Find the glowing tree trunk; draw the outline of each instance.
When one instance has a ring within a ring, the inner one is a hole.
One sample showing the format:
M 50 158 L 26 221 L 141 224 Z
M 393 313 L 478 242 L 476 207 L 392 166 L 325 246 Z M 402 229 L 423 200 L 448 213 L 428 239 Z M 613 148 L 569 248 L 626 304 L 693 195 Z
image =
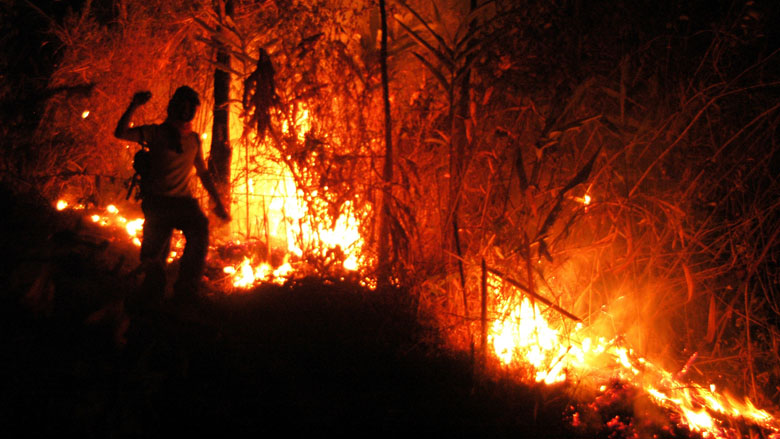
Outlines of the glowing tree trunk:
M 230 198 L 230 169 L 232 150 L 229 142 L 228 107 L 229 98 L 230 76 L 228 69 L 230 65 L 230 55 L 225 46 L 217 40 L 216 68 L 214 74 L 214 97 L 212 139 L 208 167 L 218 189 L 223 197 Z M 232 0 L 228 0 L 224 3 L 220 2 L 215 7 L 220 17 L 232 16 L 233 12 Z M 225 70 L 219 67 L 225 65 Z
M 383 172 L 383 188 L 379 214 L 378 265 L 379 285 L 389 285 L 390 273 L 389 248 L 390 241 L 389 224 L 389 204 L 391 193 L 391 184 L 393 175 L 392 121 L 390 111 L 389 92 L 387 64 L 387 26 L 385 0 L 380 0 L 381 24 L 382 28 L 381 43 L 381 53 L 380 57 L 385 119 L 385 160 Z

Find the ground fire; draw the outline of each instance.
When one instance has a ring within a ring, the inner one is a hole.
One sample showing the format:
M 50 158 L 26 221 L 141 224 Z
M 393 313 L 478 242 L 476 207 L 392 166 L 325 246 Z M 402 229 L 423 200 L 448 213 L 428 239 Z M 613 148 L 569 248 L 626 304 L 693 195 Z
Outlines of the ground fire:
M 780 438 L 780 422 L 771 414 L 754 406 L 749 399 L 736 398 L 719 391 L 714 384 L 704 385 L 688 380 L 686 376 L 688 369 L 696 360 L 696 353 L 678 372 L 671 372 L 640 356 L 618 335 L 611 338 L 600 336 L 582 323 L 555 325 L 548 322 L 549 315 L 557 314 L 525 296 L 520 303 L 501 303 L 501 297 L 507 297 L 504 290 L 515 288 L 497 276 L 491 275 L 488 282 L 493 302 L 497 305 L 489 314 L 497 317 L 490 322 L 488 338 L 492 358 L 505 368 L 523 379 L 552 385 L 557 383 L 579 382 L 603 392 L 614 391 L 613 380 L 635 387 L 651 398 L 653 402 L 673 414 L 670 421 L 706 438 L 730 438 L 741 437 L 733 423 L 739 423 L 754 428 L 771 438 Z M 226 265 L 221 269 L 229 279 L 215 279 L 214 283 L 225 292 L 247 290 L 263 283 L 283 283 L 296 273 L 295 258 L 302 255 L 300 248 L 290 245 L 283 263 L 275 267 L 266 262 L 253 262 L 246 254 L 238 265 Z M 103 227 L 112 228 L 138 246 L 143 219 L 126 219 L 112 203 L 106 207 L 104 212 L 88 215 L 89 220 Z M 347 244 L 354 244 L 352 232 L 319 230 L 314 236 L 325 236 L 326 242 L 313 248 L 333 249 L 341 245 L 331 237 L 345 236 Z M 168 262 L 172 262 L 181 252 L 182 240 L 179 236 L 174 242 Z M 54 205 L 58 211 L 70 208 L 68 201 L 61 199 Z M 349 271 L 360 270 L 346 259 L 342 268 Z M 579 424 L 579 414 L 574 411 L 572 421 L 576 428 Z M 72 209 L 83 210 L 83 206 L 76 205 Z M 611 427 L 623 425 L 615 421 Z

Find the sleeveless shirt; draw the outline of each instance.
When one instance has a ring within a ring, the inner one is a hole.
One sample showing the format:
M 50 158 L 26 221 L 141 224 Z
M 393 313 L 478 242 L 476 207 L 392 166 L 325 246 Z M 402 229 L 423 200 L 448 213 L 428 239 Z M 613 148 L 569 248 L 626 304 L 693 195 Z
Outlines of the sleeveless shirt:
M 146 194 L 173 197 L 192 197 L 193 192 L 191 187 L 194 170 L 194 161 L 200 145 L 198 134 L 192 131 L 182 134 L 180 138 L 181 152 L 177 151 L 178 145 L 171 141 L 170 128 L 159 124 L 145 125 L 140 127 L 142 138 L 149 147 L 151 166 L 149 174 L 149 181 L 144 182 Z M 180 134 L 177 128 L 176 133 Z

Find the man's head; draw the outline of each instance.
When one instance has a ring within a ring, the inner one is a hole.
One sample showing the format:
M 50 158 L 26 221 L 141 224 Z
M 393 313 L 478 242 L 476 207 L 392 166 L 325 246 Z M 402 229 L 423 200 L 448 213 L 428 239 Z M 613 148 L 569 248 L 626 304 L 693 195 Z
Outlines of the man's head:
M 189 122 L 194 118 L 196 110 L 200 104 L 198 93 L 188 86 L 180 86 L 175 92 L 169 102 L 167 109 L 168 119 L 179 122 Z

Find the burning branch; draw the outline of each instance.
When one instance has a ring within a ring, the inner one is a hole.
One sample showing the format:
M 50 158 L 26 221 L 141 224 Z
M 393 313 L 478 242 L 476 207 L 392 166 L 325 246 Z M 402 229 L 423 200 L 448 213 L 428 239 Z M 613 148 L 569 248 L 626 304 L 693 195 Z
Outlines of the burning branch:
M 524 284 L 509 277 L 502 272 L 498 270 L 488 267 L 487 271 L 499 277 L 510 284 L 524 292 L 526 294 L 541 302 L 568 318 L 576 322 L 581 322 L 581 319 L 575 315 L 569 312 L 540 295 L 532 291 Z

